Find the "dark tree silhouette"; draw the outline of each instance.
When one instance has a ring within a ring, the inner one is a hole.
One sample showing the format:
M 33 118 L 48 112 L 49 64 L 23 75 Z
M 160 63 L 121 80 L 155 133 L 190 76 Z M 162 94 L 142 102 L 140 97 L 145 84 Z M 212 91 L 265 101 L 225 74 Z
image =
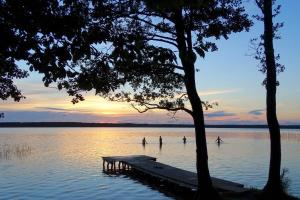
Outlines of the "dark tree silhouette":
M 280 173 L 281 167 L 281 148 L 280 127 L 277 119 L 276 108 L 276 87 L 280 84 L 277 80 L 277 73 L 284 71 L 284 66 L 278 63 L 279 55 L 275 56 L 274 51 L 273 39 L 278 39 L 281 37 L 277 33 L 278 29 L 284 25 L 281 23 L 277 23 L 273 24 L 273 18 L 279 14 L 280 6 L 277 6 L 274 10 L 273 14 L 273 5 L 275 4 L 275 0 L 256 0 L 256 3 L 262 12 L 262 16 L 257 16 L 257 19 L 261 20 L 264 24 L 264 32 L 261 36 L 261 39 L 258 45 L 256 57 L 261 63 L 261 71 L 266 74 L 266 78 L 263 83 L 266 87 L 267 94 L 266 95 L 266 104 L 267 110 L 266 114 L 270 137 L 271 150 L 270 155 L 269 174 L 267 183 L 263 190 L 263 199 L 283 199 L 283 190 L 282 186 Z
M 25 97 L 21 94 L 21 92 L 16 86 L 13 81 L 13 79 L 20 78 L 25 78 L 27 75 L 26 71 L 24 71 L 15 66 L 16 65 L 9 66 L 8 62 L 10 62 L 9 59 L 1 59 L 0 62 L 1 67 L 0 70 L 0 99 L 2 100 L 6 100 L 9 98 L 13 98 L 16 102 Z M 4 62 L 4 66 L 3 64 Z
M 2 5 L 3 3 L 1 0 L 0 7 L 0 64 L 0 100 L 6 100 L 10 97 L 16 101 L 20 101 L 24 97 L 21 92 L 14 83 L 12 79 L 17 79 L 24 78 L 28 75 L 27 72 L 21 69 L 16 65 L 16 61 L 22 57 L 19 54 L 21 49 L 17 49 L 16 44 L 21 42 L 20 38 L 15 33 L 11 32 L 12 30 L 8 27 L 6 23 L 5 18 L 2 14 L 3 13 L 3 9 Z M 0 118 L 4 117 L 4 113 L 0 113 Z
M 43 81 L 46 86 L 54 82 L 58 82 L 58 89 L 66 89 L 68 94 L 74 97 L 72 101 L 74 103 L 84 100 L 83 91 L 95 90 L 96 94 L 114 101 L 124 101 L 132 104 L 134 108 L 140 112 L 145 112 L 152 109 L 163 109 L 173 112 L 184 111 L 191 115 L 194 121 L 197 153 L 198 190 L 197 198 L 204 198 L 215 199 L 219 196 L 213 187 L 209 171 L 203 110 L 211 107 L 212 105 L 201 100 L 196 89 L 195 74 L 196 70 L 195 63 L 197 57 L 204 57 L 207 52 L 218 50 L 213 40 L 222 38 L 228 39 L 229 34 L 246 30 L 251 26 L 240 0 L 206 0 L 192 1 L 176 0 L 172 1 L 160 0 L 123 0 L 81 1 L 77 0 L 59 1 L 41 1 L 35 0 L 18 2 L 6 0 L 1 2 L 1 15 L 12 33 L 20 33 L 19 37 L 29 42 L 30 47 L 26 51 L 26 59 L 31 70 L 36 70 L 45 75 Z
M 1 16 L 0 21 L 0 39 L 1 37 L 0 44 L 0 99 L 3 100 L 7 100 L 8 98 L 12 98 L 16 101 L 18 101 L 23 98 L 24 98 L 21 93 L 14 84 L 13 79 L 24 78 L 28 75 L 27 74 L 26 71 L 19 69 L 17 65 L 16 66 L 16 61 L 20 58 L 18 54 L 18 49 L 15 49 L 13 43 L 17 43 L 18 38 L 17 38 L 12 35 L 8 35 L 10 30 L 6 29 L 4 18 L 3 20 Z M 0 10 L 1 13 L 3 11 L 1 10 Z

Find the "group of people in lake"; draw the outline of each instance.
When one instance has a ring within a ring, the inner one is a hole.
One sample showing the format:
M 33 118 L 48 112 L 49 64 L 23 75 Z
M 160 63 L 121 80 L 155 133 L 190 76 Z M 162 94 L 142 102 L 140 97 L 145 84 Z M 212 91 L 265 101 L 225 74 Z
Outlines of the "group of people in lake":
M 142 141 L 143 146 L 144 145 L 148 144 L 145 138 L 145 136 Z M 162 143 L 162 138 L 163 137 L 159 136 L 159 144 L 162 145 L 163 141 Z M 186 138 L 184 135 L 183 139 L 183 143 L 186 144 Z
M 219 135 L 216 140 L 216 142 L 219 146 L 223 141 L 220 137 Z M 142 141 L 143 146 L 144 145 L 148 144 L 145 138 L 145 136 Z M 162 138 L 163 137 L 159 136 L 159 142 L 160 146 L 161 146 L 163 142 L 162 143 Z M 184 135 L 183 139 L 183 143 L 186 144 L 187 139 L 186 138 Z

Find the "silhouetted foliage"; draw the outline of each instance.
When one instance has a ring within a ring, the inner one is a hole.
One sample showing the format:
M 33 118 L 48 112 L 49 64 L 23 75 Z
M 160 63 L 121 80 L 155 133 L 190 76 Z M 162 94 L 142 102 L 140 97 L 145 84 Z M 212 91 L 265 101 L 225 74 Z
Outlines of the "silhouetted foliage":
M 172 1 L 160 0 L 98 0 L 83 1 L 77 0 L 53 1 L 11 1 L 1 1 L 1 16 L 4 16 L 5 25 L 15 34 L 24 41 L 25 57 L 31 70 L 36 70 L 44 74 L 43 80 L 46 87 L 56 81 L 59 90 L 66 89 L 69 95 L 74 97 L 72 101 L 74 103 L 84 100 L 82 92 L 94 90 L 96 94 L 114 101 L 130 102 L 139 112 L 145 112 L 152 109 L 163 109 L 175 112 L 179 110 L 185 111 L 193 117 L 196 134 L 198 182 L 201 198 L 208 194 L 218 196 L 212 186 L 208 165 L 203 110 L 202 106 L 207 109 L 213 106 L 207 102 L 203 102 L 198 95 L 195 82 L 195 62 L 198 57 L 204 58 L 207 52 L 217 50 L 215 39 L 228 38 L 231 33 L 247 30 L 251 25 L 241 5 L 241 0 L 204 0 L 194 1 L 176 0 Z
M 23 49 L 18 48 L 24 48 L 25 44 L 21 37 L 19 37 L 20 33 L 14 31 L 6 21 L 6 14 L 3 9 L 4 2 L 0 0 L 0 100 L 7 100 L 9 97 L 16 101 L 20 101 L 24 97 L 21 92 L 14 83 L 14 79 L 24 78 L 28 75 L 27 72 L 21 69 L 16 65 L 16 61 L 22 59 L 22 54 L 24 53 Z M 0 113 L 0 118 L 4 118 L 4 113 Z M 16 45 L 22 43 L 20 47 Z
M 266 59 L 264 43 L 264 34 L 261 34 L 259 38 L 255 38 L 250 41 L 252 49 L 254 49 L 254 58 L 259 61 L 259 71 L 260 71 L 265 74 L 267 73 Z M 281 37 L 279 33 L 279 29 L 283 27 L 284 23 L 282 22 L 278 23 L 278 22 L 273 24 L 273 39 L 277 40 L 282 38 Z M 276 54 L 275 56 L 274 54 L 276 70 L 277 74 L 284 72 L 285 68 L 285 66 L 280 63 L 279 62 L 280 58 L 280 54 Z M 277 5 L 273 10 L 273 18 L 274 18 L 280 13 L 281 5 Z M 264 17 L 260 15 L 255 15 L 253 16 L 256 20 L 264 22 Z M 256 3 L 260 9 L 261 11 L 263 8 L 263 1 L 261 0 L 257 0 Z M 266 80 L 265 78 L 262 84 L 266 87 Z M 278 87 L 279 85 L 279 81 L 277 81 L 276 83 Z M 273 4 L 274 6 L 276 1 L 273 0 Z
M 16 102 L 25 97 L 21 94 L 21 92 L 14 83 L 12 79 L 20 78 L 24 78 L 28 75 L 27 74 L 26 72 L 20 69 L 11 61 L 15 60 L 10 58 L 6 59 L 3 57 L 0 61 L 1 68 L 0 69 L 0 99 L 2 100 L 6 100 L 9 98 L 13 98 Z M 0 56 L 4 55 L 4 53 L 3 55 L 1 51 Z
M 284 199 L 284 191 L 282 179 L 280 172 L 281 164 L 281 147 L 280 128 L 277 117 L 276 108 L 276 87 L 280 84 L 277 80 L 277 73 L 284 71 L 284 66 L 277 62 L 280 58 L 279 54 L 275 57 L 273 41 L 275 39 L 280 39 L 280 36 L 278 34 L 278 29 L 282 27 L 284 23 L 273 23 L 273 18 L 277 16 L 280 12 L 281 5 L 279 5 L 273 9 L 273 7 L 277 0 L 256 0 L 256 4 L 260 9 L 262 13 L 262 16 L 256 16 L 256 18 L 264 23 L 264 33 L 261 35 L 255 58 L 260 61 L 261 67 L 260 71 L 266 74 L 266 78 L 263 83 L 266 87 L 267 92 L 266 97 L 266 106 L 267 110 L 266 115 L 269 129 L 271 146 L 270 157 L 269 174 L 267 183 L 264 188 L 262 198 L 267 199 Z

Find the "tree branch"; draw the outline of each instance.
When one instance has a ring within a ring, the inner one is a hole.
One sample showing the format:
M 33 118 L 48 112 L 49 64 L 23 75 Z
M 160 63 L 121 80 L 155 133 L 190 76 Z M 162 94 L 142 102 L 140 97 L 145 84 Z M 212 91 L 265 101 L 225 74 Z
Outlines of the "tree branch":
M 184 70 L 184 68 L 182 66 L 174 65 L 175 68 L 180 70 Z
M 113 97 L 109 97 L 109 98 L 111 101 L 122 102 L 127 102 L 127 103 L 131 102 L 131 106 L 140 113 L 144 113 L 148 111 L 149 110 L 157 109 L 171 111 L 179 111 L 181 110 L 186 112 L 191 115 L 193 114 L 193 111 L 184 107 L 177 107 L 173 108 L 165 106 L 162 106 L 158 104 L 154 103 L 148 103 L 143 100 L 131 99 L 128 95 L 127 93 L 123 95 L 125 96 L 120 95 L 118 98 Z M 134 103 L 138 103 L 140 106 L 144 107 L 143 109 L 139 109 Z M 187 94 L 183 93 L 179 98 L 180 99 L 184 98 Z
M 164 39 L 169 40 L 176 42 L 176 39 L 169 37 L 155 34 L 147 34 L 151 37 L 156 37 Z
M 145 108 L 144 109 L 140 109 L 138 108 L 133 104 L 131 104 L 132 107 L 140 113 L 144 113 L 148 111 L 149 110 L 157 109 L 170 111 L 174 112 L 179 111 L 181 110 L 186 112 L 191 115 L 194 113 L 190 110 L 186 108 L 182 107 L 175 108 L 171 108 L 163 106 L 161 106 L 158 104 L 154 104 L 142 102 L 138 102 L 137 100 L 137 103 L 141 103 Z
M 129 15 L 125 15 L 121 16 L 120 14 L 120 17 L 129 18 L 131 19 L 140 21 L 145 23 L 146 24 L 147 24 L 155 28 L 156 29 L 160 30 L 162 32 L 168 33 L 172 35 L 176 35 L 174 32 L 166 30 L 161 28 L 156 24 L 154 24 L 147 20 L 139 18 L 140 17 L 134 16 L 130 16 L 130 13 Z
M 259 1 L 261 0 L 255 0 L 256 3 L 259 9 L 264 13 L 263 4 Z
M 177 48 L 178 48 L 177 44 L 173 42 L 167 41 L 169 40 L 154 38 L 147 38 L 148 40 L 157 41 L 164 42 L 174 46 Z
M 164 14 L 165 13 L 159 12 L 155 13 L 155 12 L 150 13 L 142 12 L 137 12 L 138 15 L 144 15 L 149 17 L 153 17 L 153 16 L 157 17 L 161 17 L 166 19 L 173 23 L 174 23 L 174 21 L 171 17 Z M 157 14 L 158 13 L 160 14 Z

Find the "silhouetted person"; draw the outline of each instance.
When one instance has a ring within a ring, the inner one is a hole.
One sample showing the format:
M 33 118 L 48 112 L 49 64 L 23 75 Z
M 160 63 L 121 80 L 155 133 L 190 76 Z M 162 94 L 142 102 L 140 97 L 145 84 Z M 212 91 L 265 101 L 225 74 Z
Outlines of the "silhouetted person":
M 183 143 L 186 144 L 186 137 L 184 135 L 183 139 Z
M 162 143 L 160 143 L 159 145 L 159 149 L 161 152 L 162 148 Z
M 145 138 L 145 136 L 142 141 L 143 146 L 146 146 L 144 145 L 148 143 L 147 142 Z
M 159 140 L 159 144 L 162 145 L 162 137 L 160 135 Z
M 220 145 L 222 141 L 223 143 L 223 140 L 218 136 L 216 140 L 217 144 Z

